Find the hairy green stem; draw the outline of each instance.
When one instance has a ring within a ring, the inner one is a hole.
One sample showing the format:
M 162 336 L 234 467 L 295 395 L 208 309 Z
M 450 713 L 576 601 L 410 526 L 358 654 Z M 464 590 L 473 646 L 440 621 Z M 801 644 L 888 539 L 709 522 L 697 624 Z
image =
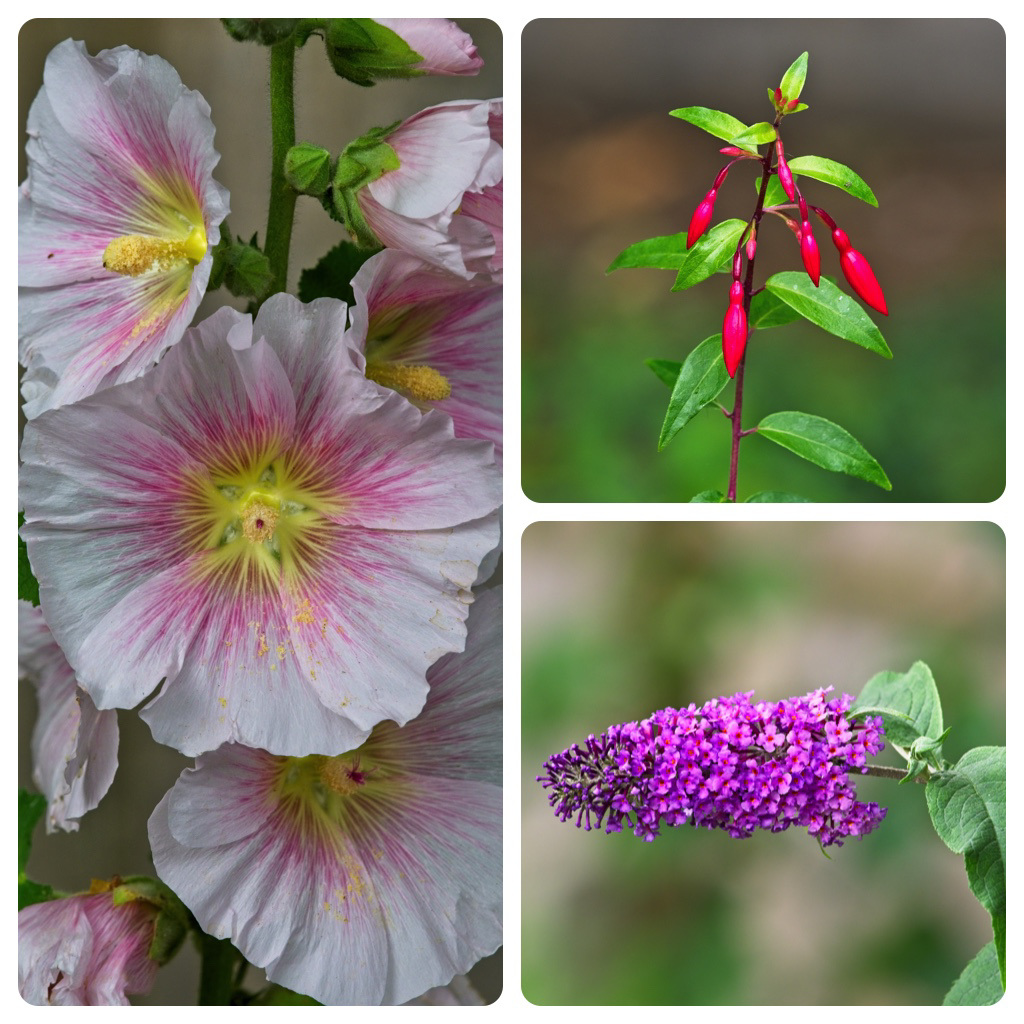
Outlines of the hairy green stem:
M 216 939 L 204 933 L 199 937 L 201 964 L 198 1005 L 229 1005 L 234 988 L 234 972 L 241 955 L 232 945 L 228 939 Z
M 295 46 L 292 38 L 270 47 L 270 95 L 272 142 L 272 163 L 269 206 L 264 251 L 269 260 L 273 276 L 267 295 L 287 290 L 289 252 L 297 194 L 286 181 L 284 173 L 285 157 L 295 143 L 294 80 Z

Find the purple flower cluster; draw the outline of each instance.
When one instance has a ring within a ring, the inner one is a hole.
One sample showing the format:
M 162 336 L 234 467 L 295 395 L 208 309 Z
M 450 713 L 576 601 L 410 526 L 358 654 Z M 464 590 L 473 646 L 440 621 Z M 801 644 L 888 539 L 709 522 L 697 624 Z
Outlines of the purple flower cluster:
M 849 695 L 827 700 L 831 687 L 777 702 L 750 702 L 753 691 L 710 700 L 700 708 L 662 709 L 643 721 L 613 726 L 599 737 L 589 736 L 583 748 L 576 744 L 545 762 L 546 775 L 538 776 L 558 817 L 564 821 L 575 815 L 575 824 L 588 830 L 605 824 L 606 832 L 621 832 L 623 820 L 646 842 L 655 839 L 662 824 L 725 828 L 733 838 L 747 838 L 759 827 L 775 832 L 802 825 L 824 846 L 841 843 L 846 836 L 863 836 L 878 827 L 887 811 L 874 803 L 859 803 L 848 773 L 855 768 L 865 773 L 867 754 L 876 755 L 884 748 L 882 719 L 869 717 L 854 722 L 845 715 L 854 700 Z

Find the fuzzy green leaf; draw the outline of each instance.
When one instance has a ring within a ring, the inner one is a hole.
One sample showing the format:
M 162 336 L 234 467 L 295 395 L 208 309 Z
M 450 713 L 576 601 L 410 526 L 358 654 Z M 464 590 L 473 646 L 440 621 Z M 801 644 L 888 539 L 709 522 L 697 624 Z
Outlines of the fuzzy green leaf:
M 606 273 L 623 268 L 646 268 L 678 270 L 686 260 L 688 255 L 686 247 L 686 231 L 673 235 L 650 238 L 631 245 L 621 252 L 607 268 Z
M 746 222 L 738 219 L 730 219 L 714 226 L 692 246 L 680 267 L 671 291 L 679 291 L 687 289 L 711 276 L 732 258 L 739 240 L 746 227 Z
M 794 175 L 804 175 L 834 186 L 863 201 L 877 207 L 879 202 L 870 188 L 858 174 L 848 167 L 831 159 L 814 156 L 802 156 L 789 161 L 789 167 Z
M 724 364 L 722 349 L 721 334 L 715 334 L 704 340 L 687 356 L 676 379 L 660 435 L 658 446 L 659 451 L 663 450 L 672 438 L 702 409 L 716 398 L 729 382 L 730 378 Z
M 350 308 L 356 305 L 351 282 L 359 268 L 380 250 L 362 248 L 344 240 L 327 252 L 314 267 L 304 270 L 299 278 L 298 295 L 301 301 L 307 303 L 322 297 L 338 298 L 346 302 Z
M 691 106 L 670 111 L 670 115 L 687 121 L 714 136 L 725 141 L 729 141 L 738 134 L 746 130 L 747 125 L 727 113 L 700 106 Z
M 785 271 L 774 275 L 766 281 L 765 288 L 795 310 L 803 317 L 829 333 L 859 345 L 886 358 L 892 358 L 892 354 L 879 330 L 859 305 L 826 278 L 821 279 L 817 288 L 803 272 Z
M 883 671 L 877 674 L 866 684 L 851 710 L 856 713 L 881 714 L 884 720 L 887 741 L 907 752 L 921 736 L 936 739 L 943 734 L 943 715 L 938 691 L 930 667 L 919 660 L 906 672 Z M 897 714 L 892 717 L 880 709 L 890 709 Z
M 891 490 L 891 484 L 879 463 L 844 429 L 823 418 L 799 412 L 778 412 L 766 416 L 757 427 L 758 433 L 820 467 L 832 471 L 845 473 L 875 484 L 886 490 Z
M 942 1005 L 959 1006 L 969 1006 L 993 1005 L 1002 998 L 1004 991 L 994 942 L 990 941 L 970 961 L 944 998 Z

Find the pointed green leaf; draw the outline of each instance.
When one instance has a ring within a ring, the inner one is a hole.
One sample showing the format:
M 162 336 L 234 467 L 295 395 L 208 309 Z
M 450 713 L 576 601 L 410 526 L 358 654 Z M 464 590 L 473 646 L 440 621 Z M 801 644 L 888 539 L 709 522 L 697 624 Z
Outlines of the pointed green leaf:
M 942 1005 L 959 1006 L 969 1006 L 993 1005 L 1001 999 L 1004 993 L 994 941 L 989 941 L 969 963 L 944 998 Z
M 939 738 L 943 731 L 943 716 L 938 690 L 929 666 L 919 660 L 905 673 L 886 671 L 877 674 L 866 684 L 852 707 L 854 713 L 880 714 L 884 718 L 887 741 L 906 751 L 921 737 Z M 893 717 L 884 709 L 890 709 L 898 717 Z
M 809 105 L 805 103 L 799 103 L 796 107 L 791 110 L 786 110 L 785 113 L 786 116 L 808 109 Z
M 726 113 L 700 106 L 679 108 L 670 112 L 670 116 L 676 117 L 689 122 L 720 139 L 728 141 L 738 134 L 746 130 L 746 124 Z
M 747 225 L 745 221 L 737 219 L 730 219 L 714 226 L 692 246 L 680 267 L 671 291 L 684 290 L 708 278 L 732 258 L 740 238 Z
M 808 65 L 808 52 L 804 51 L 792 64 L 783 75 L 780 87 L 783 98 L 788 101 L 799 98 L 805 85 Z
M 661 431 L 658 446 L 659 451 L 663 450 L 672 438 L 703 408 L 715 399 L 729 382 L 730 378 L 724 364 L 722 349 L 721 334 L 715 334 L 704 340 L 688 355 L 681 368 L 675 383 Z
M 784 492 L 776 491 L 762 491 L 751 496 L 746 499 L 746 503 L 809 503 L 810 499 L 800 496 Z
M 820 417 L 798 412 L 778 412 L 766 416 L 757 427 L 758 433 L 820 467 L 832 471 L 845 473 L 875 484 L 886 490 L 891 490 L 891 484 L 880 465 L 853 436 L 837 425 Z
M 858 174 L 848 167 L 831 159 L 814 156 L 802 156 L 789 161 L 789 167 L 794 175 L 804 175 L 837 187 L 851 195 L 877 207 L 878 203 L 871 189 Z
M 763 329 L 787 324 L 801 319 L 800 314 L 787 303 L 772 293 L 766 290 L 762 290 L 752 297 L 748 319 L 748 325 L 755 329 Z
M 786 194 L 777 176 L 773 175 L 770 180 L 767 188 L 764 203 L 765 208 L 780 206 L 790 204 L 791 206 L 791 201 Z M 755 185 L 755 192 L 759 195 L 760 191 L 761 179 L 757 178 L 754 183 Z
M 759 122 L 742 131 L 728 140 L 731 144 L 753 153 L 758 145 L 775 142 L 777 136 L 777 132 L 774 126 L 767 122 Z
M 690 499 L 690 503 L 724 503 L 726 499 L 725 495 L 720 490 L 706 490 L 696 495 Z
M 679 361 L 674 361 L 655 359 L 647 359 L 646 364 L 655 374 L 660 379 L 671 389 L 673 389 L 679 374 L 682 365 Z
M 607 268 L 606 273 L 623 268 L 649 268 L 678 270 L 686 261 L 688 254 L 686 247 L 686 231 L 672 235 L 650 238 L 631 245 L 621 252 Z
M 1006 747 L 979 747 L 970 751 L 962 757 L 953 770 L 935 777 L 926 786 L 926 803 L 937 834 L 954 853 L 963 853 L 969 884 L 972 892 L 992 917 L 994 943 L 1002 982 L 1005 988 L 1005 935 L 1006 913 L 1005 880 L 1006 821 Z
M 765 288 L 790 306 L 806 319 L 832 334 L 888 358 L 892 358 L 892 354 L 879 330 L 859 305 L 826 278 L 822 278 L 817 288 L 803 272 L 785 271 L 774 275 L 766 281 Z
M 307 303 L 322 297 L 338 298 L 346 302 L 350 308 L 356 304 L 351 281 L 361 266 L 380 250 L 359 248 L 350 242 L 342 241 L 326 253 L 313 267 L 303 270 L 299 278 L 298 295 L 302 302 Z

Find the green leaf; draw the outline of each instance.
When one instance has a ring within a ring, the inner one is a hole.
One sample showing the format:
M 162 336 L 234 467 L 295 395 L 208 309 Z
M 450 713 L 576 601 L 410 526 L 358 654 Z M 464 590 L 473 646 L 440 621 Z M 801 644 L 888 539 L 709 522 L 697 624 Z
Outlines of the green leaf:
M 824 277 L 816 288 L 804 272 L 786 271 L 774 275 L 766 281 L 765 288 L 790 306 L 806 319 L 832 334 L 888 358 L 892 358 L 892 354 L 879 330 L 859 305 Z
M 733 257 L 738 242 L 747 225 L 745 221 L 737 219 L 730 219 L 714 226 L 692 246 L 680 267 L 671 291 L 684 290 L 708 278 Z
M 804 175 L 837 187 L 851 195 L 877 207 L 878 203 L 871 189 L 858 174 L 848 167 L 831 159 L 814 156 L 802 156 L 789 161 L 789 167 L 794 175 Z
M 1005 879 L 1006 821 L 1006 747 L 978 747 L 965 754 L 951 771 L 934 777 L 925 787 L 927 806 L 937 834 L 953 852 L 964 854 L 970 890 L 991 915 L 995 947 L 1001 980 L 1005 989 L 1005 936 L 1006 914 Z
M 678 270 L 686 260 L 688 254 L 686 247 L 686 231 L 674 235 L 654 237 L 631 245 L 621 252 L 607 268 L 606 273 L 623 268 L 649 268 Z
M 729 382 L 730 378 L 724 364 L 721 334 L 715 334 L 704 340 L 688 355 L 681 368 L 673 389 L 659 439 L 658 450 L 663 450 L 672 438 L 702 409 L 716 398 Z
M 682 365 L 679 361 L 674 361 L 655 359 L 647 359 L 646 364 L 658 378 L 664 382 L 670 389 L 674 388 L 675 383 L 678 377 Z
M 930 667 L 919 660 L 906 672 L 883 671 L 875 675 L 865 686 L 852 707 L 854 713 L 881 714 L 885 722 L 886 740 L 906 752 L 920 737 L 939 738 L 943 732 L 943 715 L 938 691 Z
M 758 433 L 820 467 L 832 471 L 845 473 L 875 484 L 887 490 L 891 490 L 891 484 L 879 463 L 844 429 L 823 418 L 799 412 L 778 412 L 766 416 L 757 427 Z
M 1004 991 L 994 941 L 989 941 L 969 963 L 944 998 L 942 1005 L 959 1006 L 976 1005 L 993 1005 L 1002 998 Z
M 761 491 L 747 498 L 745 503 L 809 503 L 810 499 L 800 496 L 784 492 L 776 491 Z
M 323 256 L 314 267 L 304 270 L 300 276 L 298 294 L 301 301 L 307 303 L 322 297 L 339 298 L 354 307 L 355 299 L 351 284 L 352 279 L 361 266 L 379 250 L 361 248 L 344 240 Z
M 764 205 L 765 208 L 784 205 L 792 202 L 786 194 L 777 176 L 773 175 L 769 181 L 765 196 Z M 761 180 L 755 178 L 755 191 L 759 196 Z
M 18 788 L 18 910 L 35 903 L 42 902 L 55 898 L 55 894 L 51 887 L 34 882 L 27 877 L 25 871 L 31 850 L 33 832 L 46 811 L 47 803 L 45 796 Z
M 766 290 L 762 290 L 752 297 L 748 319 L 748 324 L 751 328 L 762 329 L 784 325 L 801 319 L 801 315 L 791 306 L 772 293 Z
M 18 539 L 18 597 L 36 606 L 40 605 L 39 594 L 39 585 L 34 575 L 28 558 L 26 545 L 19 532 Z M 19 511 L 18 518 L 19 531 L 24 524 L 24 514 Z
M 720 490 L 707 490 L 699 493 L 690 499 L 690 503 L 724 503 L 726 499 L 725 495 Z
M 741 121 L 724 112 L 700 106 L 692 106 L 670 111 L 670 115 L 684 120 L 702 129 L 712 135 L 722 140 L 729 141 L 738 134 L 746 130 L 746 125 Z
M 731 144 L 753 153 L 758 145 L 775 142 L 777 136 L 777 132 L 774 126 L 767 122 L 758 122 L 728 140 Z
M 268 257 L 254 244 L 246 244 L 239 238 L 237 243 L 228 242 L 215 250 L 216 272 L 216 279 L 234 295 L 247 297 L 260 298 L 266 293 L 273 279 L 273 274 Z
M 784 74 L 780 86 L 783 99 L 789 101 L 799 98 L 803 90 L 806 78 L 808 65 L 808 53 L 806 50 L 794 61 Z

